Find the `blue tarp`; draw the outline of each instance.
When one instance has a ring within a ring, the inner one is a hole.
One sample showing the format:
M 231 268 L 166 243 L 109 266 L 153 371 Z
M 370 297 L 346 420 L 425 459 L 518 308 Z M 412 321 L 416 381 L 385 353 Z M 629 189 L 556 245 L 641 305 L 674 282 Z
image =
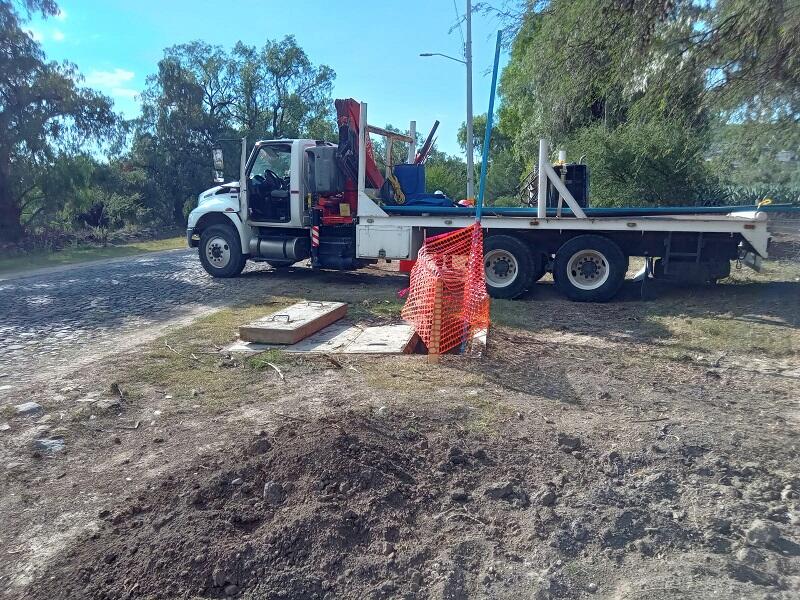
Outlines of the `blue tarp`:
M 583 209 L 587 217 L 632 217 L 655 216 L 688 215 L 723 214 L 738 212 L 751 212 L 757 210 L 769 212 L 799 211 L 800 206 L 785 204 L 774 204 L 758 208 L 754 205 L 746 206 L 724 206 L 704 207 L 700 206 L 668 207 L 596 208 L 591 207 Z M 381 208 L 389 214 L 408 215 L 433 214 L 431 215 L 474 217 L 475 213 L 475 207 L 431 205 L 418 206 L 406 204 L 401 206 L 386 205 Z M 537 214 L 537 207 L 499 207 L 483 206 L 483 213 L 487 216 L 499 216 L 535 218 Z M 548 217 L 556 217 L 556 209 L 548 209 L 547 213 Z M 572 211 L 565 207 L 562 211 L 563 216 L 572 216 Z

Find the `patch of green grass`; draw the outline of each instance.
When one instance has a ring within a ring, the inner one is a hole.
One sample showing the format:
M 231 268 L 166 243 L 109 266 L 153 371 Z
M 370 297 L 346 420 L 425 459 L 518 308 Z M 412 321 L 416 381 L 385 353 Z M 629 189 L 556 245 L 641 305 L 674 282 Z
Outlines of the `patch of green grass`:
M 531 302 L 516 300 L 511 300 L 493 299 L 491 302 L 491 313 L 490 315 L 492 324 L 500 325 L 523 330 L 532 330 L 537 322 L 535 315 L 536 307 L 536 301 Z
M 270 364 L 283 364 L 289 362 L 289 358 L 285 352 L 279 349 L 271 349 L 248 357 L 244 360 L 244 364 L 249 368 L 258 371 L 260 370 L 271 369 Z
M 741 354 L 761 355 L 772 358 L 778 358 L 795 354 L 800 347 L 800 331 L 777 322 L 773 323 L 753 318 L 747 315 L 728 315 L 698 316 L 686 315 L 684 316 L 652 316 L 648 318 L 656 325 L 665 328 L 669 333 L 668 337 L 662 337 L 661 341 L 670 347 L 676 357 L 697 354 L 708 354 L 726 352 Z
M 273 383 L 272 379 L 265 380 L 255 372 L 267 367 L 266 362 L 287 362 L 286 354 L 278 350 L 272 350 L 258 355 L 247 357 L 234 356 L 229 362 L 219 350 L 235 339 L 240 325 L 283 307 L 295 301 L 290 299 L 281 299 L 258 305 L 223 309 L 201 318 L 186 326 L 175 329 L 144 347 L 139 356 L 136 364 L 130 365 L 120 377 L 120 386 L 134 394 L 148 388 L 155 388 L 173 396 L 174 401 L 191 401 L 213 408 L 220 408 L 235 398 L 247 398 L 252 391 L 249 387 L 256 383 L 266 385 Z M 198 392 L 196 398 L 192 394 L 192 389 Z
M 175 237 L 166 239 L 137 242 L 129 244 L 100 247 L 70 247 L 54 252 L 33 252 L 5 258 L 0 258 L 0 274 L 24 271 L 39 268 L 73 264 L 98 260 L 136 255 L 150 252 L 182 248 L 187 244 L 184 237 Z
M 348 309 L 348 314 L 350 318 L 354 320 L 380 318 L 400 318 L 400 314 L 404 304 L 405 300 L 398 299 L 395 294 L 394 296 L 384 297 L 367 298 L 357 302 L 353 302 Z

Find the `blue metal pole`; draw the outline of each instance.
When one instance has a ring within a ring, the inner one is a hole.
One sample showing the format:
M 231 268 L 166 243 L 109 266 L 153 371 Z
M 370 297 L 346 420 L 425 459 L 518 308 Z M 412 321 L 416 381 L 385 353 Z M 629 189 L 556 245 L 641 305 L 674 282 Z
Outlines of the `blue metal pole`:
M 497 31 L 497 36 L 491 87 L 490 98 L 487 116 L 486 128 L 483 147 L 478 200 L 476 208 L 476 223 L 481 221 L 484 198 L 489 150 L 493 120 L 494 104 L 495 99 L 501 46 L 501 31 Z

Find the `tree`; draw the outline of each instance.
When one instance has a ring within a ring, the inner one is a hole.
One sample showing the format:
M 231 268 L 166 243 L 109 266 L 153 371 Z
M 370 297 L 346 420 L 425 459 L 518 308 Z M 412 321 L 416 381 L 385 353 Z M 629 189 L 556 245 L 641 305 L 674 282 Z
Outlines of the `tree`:
M 314 67 L 291 35 L 278 42 L 269 41 L 259 50 L 239 42 L 229 54 L 220 47 L 197 41 L 167 48 L 155 74 L 149 78 L 143 97 L 142 115 L 136 124 L 130 161 L 147 174 L 147 181 L 143 190 L 144 202 L 166 222 L 181 223 L 199 193 L 209 185 L 212 171 L 211 148 L 220 140 L 247 136 L 250 140 L 287 137 L 333 138 L 335 133 L 330 94 L 335 73 L 327 66 Z
M 109 99 L 89 89 L 77 87 L 79 77 L 75 66 L 68 63 L 47 62 L 40 46 L 22 28 L 17 6 L 29 13 L 37 11 L 46 16 L 57 12 L 56 4 L 47 0 L 29 0 L 13 3 L 3 0 L 0 4 L 0 81 L 0 238 L 17 242 L 24 234 L 23 213 L 31 211 L 31 203 L 38 201 L 36 192 L 39 175 L 52 163 L 61 139 L 72 136 L 99 139 L 111 132 L 115 119 Z
M 519 18 L 510 61 L 501 78 L 502 105 L 500 111 L 501 129 L 510 132 L 514 154 L 530 168 L 536 163 L 538 138 L 547 137 L 558 147 L 571 147 L 573 159 L 583 154 L 591 156 L 593 200 L 665 202 L 703 201 L 696 192 L 719 194 L 718 170 L 712 171 L 704 158 L 715 139 L 714 131 L 733 121 L 747 120 L 765 125 L 781 120 L 798 127 L 800 44 L 800 2 L 778 0 L 767 7 L 739 0 L 721 0 L 714 2 L 643 0 L 555 0 L 543 3 L 526 2 Z
M 287 36 L 279 41 L 268 40 L 260 50 L 240 42 L 233 48 L 232 61 L 237 74 L 233 117 L 235 126 L 242 131 L 251 132 L 270 138 L 297 137 L 302 133 L 312 131 L 330 136 L 333 132 L 331 92 L 336 73 L 326 65 L 315 67 L 293 36 Z

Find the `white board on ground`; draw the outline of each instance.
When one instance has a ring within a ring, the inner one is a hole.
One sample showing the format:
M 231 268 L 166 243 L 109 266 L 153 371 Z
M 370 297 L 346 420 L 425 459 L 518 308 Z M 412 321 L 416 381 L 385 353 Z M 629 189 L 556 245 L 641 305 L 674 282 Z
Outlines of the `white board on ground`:
M 412 352 L 417 338 L 412 327 L 406 324 L 400 324 L 372 327 L 366 327 L 341 323 L 336 323 L 296 344 L 281 346 L 240 341 L 224 348 L 224 352 L 245 353 L 257 353 L 276 348 L 289 353 L 380 354 L 399 354 Z

